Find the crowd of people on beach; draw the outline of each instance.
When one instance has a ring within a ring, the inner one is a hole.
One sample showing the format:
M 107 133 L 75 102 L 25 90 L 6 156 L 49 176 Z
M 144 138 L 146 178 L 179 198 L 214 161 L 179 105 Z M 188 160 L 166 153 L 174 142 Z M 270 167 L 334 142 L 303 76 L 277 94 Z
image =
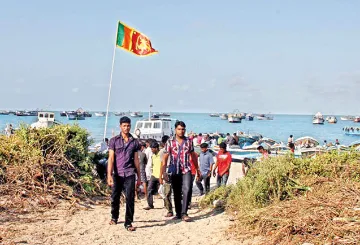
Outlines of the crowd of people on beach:
M 138 187 L 144 191 L 147 203 L 145 210 L 154 209 L 154 194 L 160 194 L 164 201 L 164 206 L 167 212 L 165 217 L 181 220 L 187 222 L 192 221 L 188 214 L 191 203 L 194 181 L 202 196 L 210 192 L 210 178 L 216 177 L 217 188 L 227 184 L 232 160 L 231 154 L 226 150 L 227 144 L 236 143 L 236 137 L 220 138 L 189 134 L 189 138 L 185 136 L 186 126 L 184 122 L 178 120 L 175 124 L 175 135 L 171 137 L 167 135 L 163 136 L 160 143 L 152 139 L 148 139 L 144 142 L 134 138 L 130 133 L 131 121 L 127 116 L 120 118 L 120 134 L 112 138 L 104 145 L 108 148 L 107 171 L 106 177 L 107 183 L 112 189 L 111 202 L 111 216 L 110 225 L 118 224 L 120 203 L 120 198 L 123 192 L 125 196 L 126 209 L 124 226 L 129 231 L 134 231 L 133 222 L 135 207 L 135 197 L 138 197 Z M 208 149 L 213 144 L 219 145 L 219 152 L 216 154 Z M 200 153 L 195 152 L 194 145 L 200 146 Z M 171 200 L 172 195 L 174 199 L 174 209 Z

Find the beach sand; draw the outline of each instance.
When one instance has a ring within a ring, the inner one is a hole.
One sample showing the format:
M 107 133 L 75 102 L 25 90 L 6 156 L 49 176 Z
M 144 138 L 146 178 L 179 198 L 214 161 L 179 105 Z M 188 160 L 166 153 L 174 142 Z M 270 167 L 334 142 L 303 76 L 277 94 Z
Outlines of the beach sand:
M 231 223 L 229 216 L 223 212 L 209 209 L 201 210 L 197 208 L 197 204 L 200 198 L 196 187 L 194 184 L 193 208 L 189 211 L 189 215 L 193 218 L 193 222 L 187 223 L 179 221 L 175 221 L 164 217 L 166 211 L 163 207 L 163 200 L 155 197 L 155 209 L 148 211 L 142 209 L 147 206 L 145 199 L 135 202 L 135 213 L 133 225 L 138 228 L 135 232 L 126 231 L 123 224 L 124 218 L 124 206 L 121 207 L 121 211 L 120 224 L 112 226 L 108 225 L 110 217 L 110 205 L 93 205 L 83 206 L 80 211 L 75 211 L 67 205 L 59 205 L 56 209 L 50 210 L 41 214 L 29 214 L 17 217 L 16 219 L 10 219 L 0 224 L 0 229 L 3 234 L 3 244 L 64 244 L 68 245 L 73 244 L 100 244 L 143 244 L 159 245 L 166 244 L 170 245 L 175 244 L 181 245 L 198 244 L 216 245 L 229 244 L 255 244 L 250 242 L 246 243 L 239 242 L 225 234 L 225 232 Z M 239 173 L 241 168 L 240 164 L 233 164 L 231 169 L 232 173 L 230 179 L 232 183 L 240 176 L 234 173 Z M 215 178 L 212 178 L 212 186 L 215 186 Z

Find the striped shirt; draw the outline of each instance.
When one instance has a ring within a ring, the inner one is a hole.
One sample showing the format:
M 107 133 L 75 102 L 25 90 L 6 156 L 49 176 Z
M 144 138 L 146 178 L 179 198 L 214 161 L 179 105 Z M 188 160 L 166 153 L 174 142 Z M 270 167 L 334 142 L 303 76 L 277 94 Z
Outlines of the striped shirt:
M 191 171 L 190 154 L 194 151 L 193 142 L 189 139 L 186 137 L 184 137 L 182 144 L 179 144 L 175 137 L 168 140 L 165 146 L 165 152 L 169 154 L 170 160 L 170 164 L 174 164 L 176 166 L 177 172 L 179 175 L 180 173 L 184 174 L 190 171 Z

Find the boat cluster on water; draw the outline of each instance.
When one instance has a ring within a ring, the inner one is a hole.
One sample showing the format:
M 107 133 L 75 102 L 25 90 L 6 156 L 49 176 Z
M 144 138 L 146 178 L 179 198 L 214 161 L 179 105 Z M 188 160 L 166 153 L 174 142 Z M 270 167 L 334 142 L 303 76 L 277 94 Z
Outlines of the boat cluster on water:
M 331 124 L 334 124 L 338 122 L 336 116 L 327 116 L 325 120 L 324 117 L 320 112 L 319 112 L 315 114 L 313 118 L 313 124 L 318 124 L 323 125 L 325 122 L 326 121 Z M 356 117 L 352 116 L 343 116 L 339 118 L 343 121 L 347 121 L 360 122 L 360 116 Z
M 208 115 L 211 117 L 218 117 L 222 120 L 226 120 L 230 123 L 241 123 L 243 119 L 244 120 L 248 121 L 252 121 L 256 118 L 258 120 L 271 120 L 275 119 L 271 116 L 263 114 L 257 114 L 238 112 L 237 110 L 232 113 L 221 113 L 223 114 L 216 113 L 212 113 Z

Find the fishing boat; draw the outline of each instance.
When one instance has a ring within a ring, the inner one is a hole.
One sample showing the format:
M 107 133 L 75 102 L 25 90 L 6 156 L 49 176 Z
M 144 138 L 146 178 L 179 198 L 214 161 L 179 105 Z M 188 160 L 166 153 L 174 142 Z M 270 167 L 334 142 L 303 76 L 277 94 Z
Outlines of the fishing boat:
M 143 117 L 142 113 L 141 115 L 140 112 L 131 112 L 130 115 L 132 117 Z
M 337 118 L 334 116 L 329 116 L 327 121 L 329 121 L 327 122 L 333 124 L 337 123 Z
M 258 120 L 272 120 L 275 119 L 271 116 L 267 116 L 264 114 L 259 114 L 257 117 Z
M 66 117 L 66 111 L 62 111 L 61 113 L 60 111 L 60 116 L 62 117 Z
M 105 115 L 105 113 L 101 112 L 96 112 L 93 114 L 97 117 L 104 117 Z
M 115 112 L 114 115 L 117 116 L 125 116 L 126 115 L 125 112 Z
M 354 122 L 359 123 L 360 121 L 360 117 L 358 116 L 359 117 L 355 117 Z
M 17 116 L 37 116 L 38 111 L 16 111 L 15 114 Z
M 325 121 L 322 114 L 319 112 L 318 113 L 317 112 L 313 118 L 313 119 L 312 123 L 315 124 L 324 124 L 324 120 Z
M 39 112 L 38 115 L 38 121 L 32 124 L 31 125 L 32 128 L 37 128 L 35 129 L 43 128 L 47 128 L 52 126 L 56 123 L 55 120 L 55 114 L 51 112 Z
M 242 120 L 240 116 L 234 115 L 229 115 L 228 118 L 228 122 L 231 123 L 241 123 L 241 119 Z
M 228 114 L 221 114 L 220 117 L 221 120 L 228 120 Z
M 89 112 L 86 111 L 83 113 L 84 117 L 92 117 L 92 114 Z
M 85 116 L 81 113 L 73 112 L 68 112 L 66 113 L 68 120 L 85 120 Z
M 347 135 L 360 136 L 360 128 L 358 127 L 344 127 L 343 130 L 344 134 Z
M 221 116 L 217 113 L 212 113 L 208 115 L 211 117 L 217 117 Z
M 9 115 L 10 113 L 11 112 L 2 110 L 1 112 L 0 110 L 0 115 Z
M 162 141 L 161 140 L 164 135 L 169 135 L 169 136 L 173 135 L 172 129 L 171 126 L 171 121 L 176 119 L 164 118 L 160 118 L 156 119 L 150 119 L 140 120 L 136 122 L 133 133 L 136 138 L 141 139 L 154 139 L 158 141 Z
M 169 113 L 161 112 L 156 114 L 160 117 L 170 117 L 170 114 Z
M 248 121 L 253 121 L 254 120 L 254 116 L 251 114 L 247 114 L 245 119 Z
M 352 121 L 356 118 L 352 116 L 344 116 L 339 118 L 343 121 Z

